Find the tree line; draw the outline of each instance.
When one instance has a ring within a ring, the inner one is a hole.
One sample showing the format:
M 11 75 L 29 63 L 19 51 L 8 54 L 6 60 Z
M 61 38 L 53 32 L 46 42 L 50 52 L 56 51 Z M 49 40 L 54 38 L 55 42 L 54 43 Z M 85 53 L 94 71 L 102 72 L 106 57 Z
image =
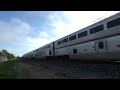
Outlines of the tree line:
M 15 58 L 14 54 L 10 53 L 5 49 L 4 49 L 0 51 L 0 57 L 2 55 L 6 55 L 7 57 L 7 59 L 14 59 Z

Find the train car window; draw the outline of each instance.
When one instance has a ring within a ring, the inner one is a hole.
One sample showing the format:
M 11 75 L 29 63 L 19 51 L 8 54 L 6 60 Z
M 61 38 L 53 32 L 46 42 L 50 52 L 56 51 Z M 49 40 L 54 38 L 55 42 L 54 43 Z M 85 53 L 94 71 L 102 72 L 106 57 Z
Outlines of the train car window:
M 104 47 L 104 43 L 103 42 L 99 42 L 98 45 L 99 49 L 103 49 Z
M 73 54 L 77 54 L 77 49 L 73 49 Z
M 49 51 L 49 55 L 51 55 L 51 51 Z
M 104 30 L 104 26 L 102 25 L 100 25 L 91 29 L 90 30 L 90 34 L 91 34 Z
M 111 21 L 107 22 L 107 28 L 115 27 L 116 26 L 120 25 L 120 18 L 116 18 L 118 19 L 115 19 Z
M 57 43 L 58 45 L 63 43 L 61 42 L 63 41 L 58 41 Z
M 38 51 L 40 50 L 36 50 L 36 52 Z
M 78 38 L 82 37 L 87 36 L 87 31 L 83 31 L 85 32 L 82 32 L 78 34 Z
M 68 38 L 67 38 L 63 40 L 63 43 L 68 42 Z
M 48 45 L 48 48 L 52 47 L 50 46 L 52 45 Z
M 76 39 L 76 35 L 69 37 L 69 41 L 71 41 Z

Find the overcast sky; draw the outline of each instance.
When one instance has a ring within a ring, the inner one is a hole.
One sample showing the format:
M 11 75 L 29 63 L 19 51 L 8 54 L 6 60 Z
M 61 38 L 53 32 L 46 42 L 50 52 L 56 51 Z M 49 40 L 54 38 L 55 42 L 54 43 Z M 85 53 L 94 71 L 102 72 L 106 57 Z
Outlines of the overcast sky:
M 100 20 L 110 16 L 119 12 L 120 11 L 0 11 L 0 50 L 5 49 L 14 54 L 17 56 L 21 56 L 26 53 L 38 48 L 44 45 L 60 38 L 67 35 L 79 30 L 92 24 Z

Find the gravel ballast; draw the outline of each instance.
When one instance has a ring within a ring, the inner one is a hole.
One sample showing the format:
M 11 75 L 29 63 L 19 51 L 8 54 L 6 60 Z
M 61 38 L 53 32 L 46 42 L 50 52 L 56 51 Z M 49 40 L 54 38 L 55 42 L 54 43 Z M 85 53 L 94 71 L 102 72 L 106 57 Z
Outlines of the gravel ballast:
M 43 68 L 44 70 L 44 68 L 53 72 L 55 73 L 53 74 L 64 77 L 68 79 L 120 79 L 120 63 L 118 62 L 106 62 L 100 61 L 102 62 L 98 61 L 100 62 L 92 61 L 86 61 L 82 62 L 84 61 L 64 60 L 19 60 L 25 63 L 27 63 L 31 64 L 36 67 L 42 66 Z

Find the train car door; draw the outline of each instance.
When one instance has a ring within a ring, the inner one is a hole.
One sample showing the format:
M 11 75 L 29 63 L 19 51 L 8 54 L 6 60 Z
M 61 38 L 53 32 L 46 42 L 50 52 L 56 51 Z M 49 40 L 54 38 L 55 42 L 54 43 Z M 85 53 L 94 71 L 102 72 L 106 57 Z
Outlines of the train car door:
M 97 56 L 101 56 L 99 57 L 103 58 L 107 56 L 107 42 L 104 38 L 103 40 L 99 40 L 95 41 L 95 47 L 97 48 L 95 48 L 97 52 Z

